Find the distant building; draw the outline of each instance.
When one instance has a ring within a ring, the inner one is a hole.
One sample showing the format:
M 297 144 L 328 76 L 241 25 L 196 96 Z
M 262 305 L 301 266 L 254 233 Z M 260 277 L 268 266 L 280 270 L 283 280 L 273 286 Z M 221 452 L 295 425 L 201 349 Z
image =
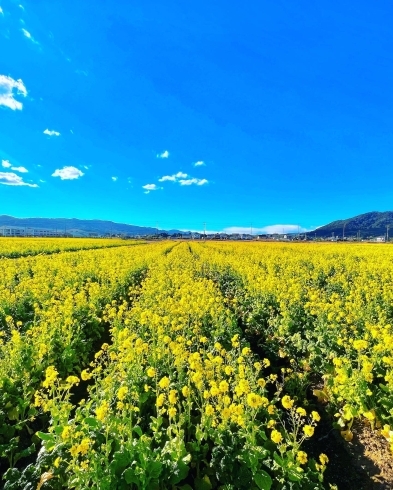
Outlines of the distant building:
M 42 229 L 15 227 L 2 226 L 0 229 L 0 236 L 7 237 L 61 237 L 65 235 L 65 231 L 64 230 Z

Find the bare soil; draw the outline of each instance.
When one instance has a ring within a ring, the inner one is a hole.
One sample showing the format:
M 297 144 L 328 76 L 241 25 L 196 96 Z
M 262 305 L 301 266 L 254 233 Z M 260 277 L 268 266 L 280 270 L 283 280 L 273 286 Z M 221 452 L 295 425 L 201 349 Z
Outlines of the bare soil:
M 325 474 L 326 488 L 329 488 L 329 484 L 336 485 L 339 490 L 393 490 L 393 456 L 389 448 L 387 441 L 380 436 L 377 431 L 360 422 L 356 422 L 352 428 L 354 436 L 352 442 L 346 442 L 341 436 L 339 431 L 332 428 L 331 422 L 326 419 L 320 423 L 315 435 L 314 441 L 310 440 L 309 446 L 306 450 L 317 459 L 321 451 L 329 457 L 329 462 Z

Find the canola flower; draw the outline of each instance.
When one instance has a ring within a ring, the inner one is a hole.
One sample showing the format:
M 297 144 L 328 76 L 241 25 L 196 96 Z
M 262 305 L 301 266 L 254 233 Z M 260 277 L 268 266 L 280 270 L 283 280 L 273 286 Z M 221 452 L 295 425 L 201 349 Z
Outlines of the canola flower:
M 121 316 L 122 304 L 132 284 L 134 294 L 137 289 L 137 283 L 147 269 L 149 261 L 168 250 L 168 244 L 158 244 L 148 249 L 144 246 L 126 246 L 58 253 L 49 255 L 0 260 L 0 426 L 15 425 L 14 453 L 18 454 L 18 431 L 26 430 L 20 419 L 28 426 L 28 433 L 34 434 L 29 426 L 40 413 L 57 405 L 52 401 L 45 401 L 38 392 L 41 386 L 54 394 L 61 387 L 68 392 L 81 381 L 88 381 L 93 375 L 85 365 L 95 343 L 102 336 L 104 322 L 115 313 Z M 13 437 L 11 433 L 1 442 L 5 444 Z M 8 464 L 12 465 L 12 458 L 8 458 Z
M 141 451 L 147 456 L 156 454 L 161 466 L 160 482 L 180 482 L 169 472 L 165 458 L 176 466 L 179 460 L 193 461 L 193 449 L 206 444 L 219 448 L 225 434 L 232 434 L 247 451 L 261 451 L 258 433 L 265 433 L 299 473 L 309 475 L 313 470 L 296 459 L 303 437 L 288 433 L 281 421 L 282 408 L 281 399 L 268 396 L 269 385 L 277 381 L 277 377 L 268 373 L 271 363 L 268 358 L 258 359 L 239 331 L 235 314 L 225 304 L 225 299 L 215 282 L 203 276 L 205 263 L 193 256 L 185 244 L 181 244 L 155 262 L 141 288 L 138 300 L 123 307 L 118 304 L 108 318 L 111 323 L 112 342 L 98 352 L 89 372 L 95 382 L 89 389 L 89 401 L 76 409 L 75 415 L 65 399 L 61 404 L 59 425 L 74 425 L 74 436 L 67 444 L 68 456 L 65 461 L 77 489 L 98 485 L 100 480 L 97 468 L 86 463 L 92 457 L 90 453 L 83 455 L 78 449 L 85 434 L 90 434 L 90 424 L 98 424 L 107 441 L 116 441 L 116 447 L 126 447 L 136 462 Z M 111 463 L 109 446 L 94 447 L 94 458 L 99 460 L 104 472 Z M 203 461 L 198 471 L 210 479 L 206 465 Z M 194 469 L 187 463 L 183 478 Z M 317 489 L 321 473 L 314 473 Z M 52 396 L 43 390 L 41 394 L 44 399 Z M 289 408 L 294 407 L 294 399 L 289 399 Z M 286 474 L 284 467 L 276 471 Z M 306 422 L 299 421 L 299 428 Z M 184 474 L 179 469 L 176 474 Z
M 0 258 L 17 258 L 27 256 L 58 253 L 68 251 L 77 251 L 85 249 L 92 249 L 116 247 L 121 246 L 125 246 L 124 240 L 74 238 L 70 239 L 46 238 L 16 238 L 0 237 Z M 131 244 L 141 243 L 136 241 L 134 242 L 127 242 L 127 247 Z
M 322 453 L 316 461 L 302 450 L 303 440 L 312 438 L 321 416 L 315 408 L 316 400 L 334 406 L 343 437 L 350 441 L 352 420 L 359 416 L 393 445 L 393 421 L 387 407 L 393 387 L 393 330 L 390 319 L 393 294 L 389 285 L 393 274 L 390 248 L 359 245 L 350 246 L 293 244 L 183 243 L 177 245 L 159 244 L 115 250 L 77 252 L 64 262 L 65 278 L 48 275 L 46 286 L 31 281 L 31 266 L 45 270 L 49 264 L 60 266 L 59 257 L 20 258 L 22 282 L 17 283 L 12 265 L 1 285 L 10 282 L 13 294 L 3 290 L 4 304 L 17 305 L 27 296 L 34 306 L 37 341 L 25 319 L 14 314 L 14 306 L 0 313 L 6 333 L 0 340 L 9 360 L 22 358 L 23 346 L 33 346 L 30 356 L 39 367 L 42 380 L 26 398 L 51 417 L 47 448 L 63 447 L 61 455 L 53 454 L 53 474 L 80 489 L 100 486 L 105 475 L 113 483 L 119 475 L 109 476 L 117 461 L 125 461 L 121 478 L 144 489 L 152 481 L 163 488 L 178 486 L 197 472 L 212 489 L 233 482 L 225 480 L 230 465 L 221 473 L 215 462 L 236 447 L 250 456 L 239 463 L 252 481 L 256 470 L 268 480 L 291 481 L 295 488 L 302 488 L 302 481 L 312 481 L 315 488 L 323 488 L 323 474 L 329 458 Z M 84 345 L 71 339 L 76 327 L 81 340 L 88 330 L 80 331 L 77 326 L 92 314 L 109 326 L 110 340 L 96 353 L 91 364 L 72 362 L 69 371 L 55 362 L 53 346 L 64 336 L 64 347 Z M 324 385 L 311 401 L 300 398 L 312 372 L 323 375 Z M 87 398 L 74 406 L 69 391 L 81 381 L 89 381 Z M 129 272 L 123 274 L 120 263 L 127 264 L 127 270 L 145 270 L 139 283 L 122 287 Z M 260 357 L 249 338 L 258 339 L 268 354 Z M 38 290 L 31 297 L 25 294 L 32 283 Z M 18 375 L 29 386 L 28 370 Z M 100 280 L 88 281 L 95 269 Z M 259 461 L 257 470 L 248 462 Z M 9 409 L 10 421 L 17 415 Z M 60 319 L 60 328 L 52 334 Z

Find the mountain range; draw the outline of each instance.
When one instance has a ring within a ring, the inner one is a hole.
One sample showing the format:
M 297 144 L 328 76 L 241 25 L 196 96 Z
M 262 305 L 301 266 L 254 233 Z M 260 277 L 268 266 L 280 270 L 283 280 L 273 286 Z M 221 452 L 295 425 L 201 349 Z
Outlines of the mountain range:
M 0 227 L 25 228 L 29 228 L 51 230 L 63 231 L 68 234 L 72 234 L 75 236 L 85 236 L 91 233 L 102 235 L 119 235 L 119 234 L 132 236 L 139 235 L 152 235 L 164 231 L 156 228 L 139 226 L 113 222 L 113 221 L 72 219 L 52 218 L 17 218 L 5 215 L 0 215 Z M 169 234 L 180 233 L 179 230 L 169 230 Z
M 50 218 L 20 218 L 4 215 L 0 215 L 0 227 L 29 228 L 64 231 L 75 236 L 86 236 L 92 233 L 100 235 L 126 235 L 130 236 L 141 235 L 153 235 L 159 232 L 165 232 L 170 234 L 177 233 L 185 233 L 178 230 L 158 230 L 152 227 L 146 227 L 113 222 L 113 221 L 72 219 Z M 381 236 L 386 235 L 387 227 L 391 226 L 393 235 L 393 211 L 380 212 L 374 211 L 350 218 L 335 221 L 314 230 L 308 233 L 320 237 L 343 236 L 349 237 L 358 235 L 362 238 Z
M 387 232 L 387 227 L 390 227 L 392 236 L 393 236 L 393 211 L 380 212 L 376 211 L 361 214 L 354 217 L 341 220 L 334 221 L 328 224 L 318 228 L 312 232 L 318 237 L 331 237 L 333 233 L 335 236 L 344 237 L 359 236 L 360 238 L 364 238 L 380 236 L 385 236 Z

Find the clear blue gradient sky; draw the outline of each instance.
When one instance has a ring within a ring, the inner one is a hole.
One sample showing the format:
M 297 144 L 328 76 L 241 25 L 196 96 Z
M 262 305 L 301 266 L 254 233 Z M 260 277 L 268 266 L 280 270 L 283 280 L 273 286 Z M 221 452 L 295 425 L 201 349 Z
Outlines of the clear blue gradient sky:
M 200 2 L 79 0 L 0 0 L 0 185 L 0 215 L 93 218 L 164 228 L 201 229 L 206 221 L 208 230 L 221 230 L 231 227 L 262 229 L 274 225 L 299 225 L 306 229 L 368 211 L 393 209 L 392 193 L 393 113 L 393 31 L 391 27 L 393 7 L 390 1 L 301 1 Z

